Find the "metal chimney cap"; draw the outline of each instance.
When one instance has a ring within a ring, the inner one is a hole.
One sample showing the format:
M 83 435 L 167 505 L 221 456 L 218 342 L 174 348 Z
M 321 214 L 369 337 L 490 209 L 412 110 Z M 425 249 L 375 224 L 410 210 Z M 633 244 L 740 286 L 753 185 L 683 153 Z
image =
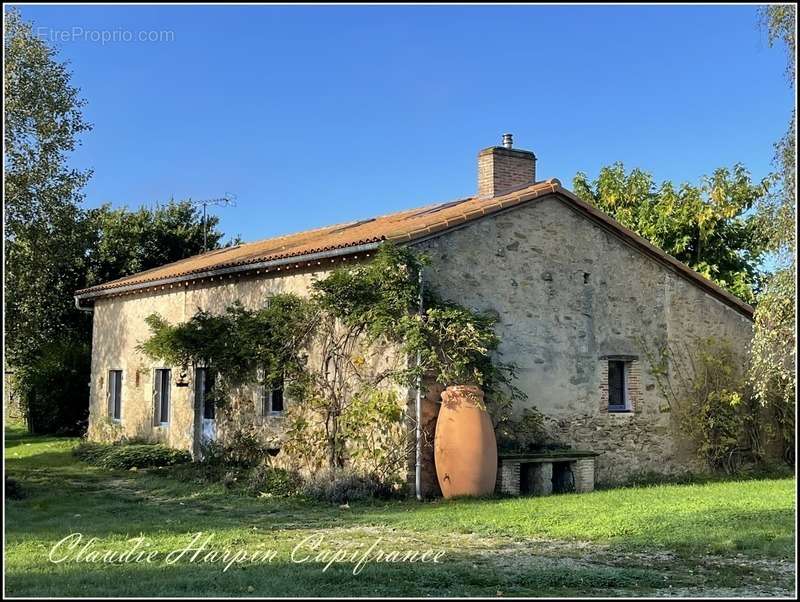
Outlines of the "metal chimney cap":
M 503 134 L 503 146 L 507 149 L 512 149 L 513 143 L 513 137 L 511 133 L 507 133 Z

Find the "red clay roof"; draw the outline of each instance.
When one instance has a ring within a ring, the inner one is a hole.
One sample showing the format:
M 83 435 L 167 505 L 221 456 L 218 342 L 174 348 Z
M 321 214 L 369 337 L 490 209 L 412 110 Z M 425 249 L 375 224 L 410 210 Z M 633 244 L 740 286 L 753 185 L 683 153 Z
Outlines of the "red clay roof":
M 753 308 L 707 279 L 657 248 L 604 213 L 589 205 L 561 186 L 559 180 L 553 179 L 521 188 L 491 199 L 469 198 L 412 209 L 369 219 L 335 225 L 212 251 L 99 285 L 77 291 L 76 296 L 90 298 L 113 294 L 123 287 L 127 290 L 158 284 L 195 275 L 200 278 L 212 271 L 240 267 L 244 270 L 268 262 L 339 250 L 346 253 L 348 249 L 388 241 L 399 243 L 409 242 L 437 234 L 487 215 L 555 194 L 570 207 L 585 215 L 641 251 L 668 266 L 730 306 L 752 318 Z

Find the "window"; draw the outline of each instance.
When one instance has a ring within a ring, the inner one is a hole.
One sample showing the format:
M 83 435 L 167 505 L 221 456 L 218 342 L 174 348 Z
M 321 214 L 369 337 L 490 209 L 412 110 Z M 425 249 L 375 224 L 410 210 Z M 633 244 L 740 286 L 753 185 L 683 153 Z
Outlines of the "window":
M 608 361 L 608 410 L 619 412 L 629 411 L 630 407 L 626 382 L 627 366 L 625 361 L 615 360 Z
M 113 420 L 117 421 L 121 420 L 122 386 L 122 370 L 110 370 L 108 377 L 108 387 L 107 391 L 108 401 L 108 409 L 109 415 Z
M 171 369 L 155 369 L 154 396 L 154 423 L 156 426 L 161 425 L 165 425 L 169 424 L 170 408 Z
M 210 393 L 213 388 L 215 375 L 213 371 L 207 368 L 197 368 L 195 378 L 195 395 L 202 408 L 203 419 L 210 420 L 215 420 L 215 405 L 213 397 Z
M 261 401 L 262 409 L 262 416 L 268 416 L 281 415 L 284 410 L 283 383 L 283 379 L 281 379 L 271 388 L 267 385 L 262 386 L 262 397 Z

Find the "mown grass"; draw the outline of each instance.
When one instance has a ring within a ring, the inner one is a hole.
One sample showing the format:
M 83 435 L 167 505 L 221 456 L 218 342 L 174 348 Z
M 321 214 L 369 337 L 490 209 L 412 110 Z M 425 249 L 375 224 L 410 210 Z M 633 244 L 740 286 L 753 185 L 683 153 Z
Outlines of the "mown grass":
M 396 596 L 599 595 L 646 595 L 672 586 L 701 594 L 711 588 L 736 587 L 777 580 L 769 564 L 785 566 L 793 556 L 794 478 L 628 488 L 540 498 L 441 501 L 425 503 L 406 501 L 353 504 L 347 509 L 290 498 L 256 498 L 227 493 L 222 486 L 182 482 L 169 477 L 169 471 L 112 471 L 86 465 L 71 456 L 74 438 L 30 437 L 18 426 L 6 431 L 6 470 L 21 483 L 27 497 L 6 503 L 6 594 L 18 596 L 224 596 L 347 596 L 370 595 Z M 129 538 L 140 536 L 163 559 L 169 551 L 184 548 L 198 530 L 213 536 L 209 550 L 275 550 L 272 563 L 242 564 L 223 571 L 223 563 L 188 562 L 186 556 L 171 566 L 162 562 L 109 564 L 68 561 L 56 565 L 47 559 L 53 544 L 73 532 L 99 538 L 98 549 L 130 549 Z M 358 575 L 353 575 L 354 562 L 336 563 L 324 571 L 325 562 L 292 562 L 292 550 L 308 536 L 323 537 L 322 550 L 363 551 L 373 544 L 386 551 L 443 550 L 441 563 L 368 563 Z

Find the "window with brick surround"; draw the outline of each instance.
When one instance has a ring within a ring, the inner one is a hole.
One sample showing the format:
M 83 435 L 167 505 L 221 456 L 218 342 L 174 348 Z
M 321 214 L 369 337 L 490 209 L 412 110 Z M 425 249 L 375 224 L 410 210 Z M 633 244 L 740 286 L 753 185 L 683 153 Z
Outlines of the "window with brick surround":
M 641 373 L 638 357 L 633 355 L 602 355 L 599 359 L 599 375 L 600 411 L 614 413 L 638 413 L 642 411 Z
M 613 412 L 619 412 L 630 411 L 630 401 L 628 393 L 627 378 L 629 371 L 628 362 L 617 360 L 609 360 L 608 365 L 608 411 Z

